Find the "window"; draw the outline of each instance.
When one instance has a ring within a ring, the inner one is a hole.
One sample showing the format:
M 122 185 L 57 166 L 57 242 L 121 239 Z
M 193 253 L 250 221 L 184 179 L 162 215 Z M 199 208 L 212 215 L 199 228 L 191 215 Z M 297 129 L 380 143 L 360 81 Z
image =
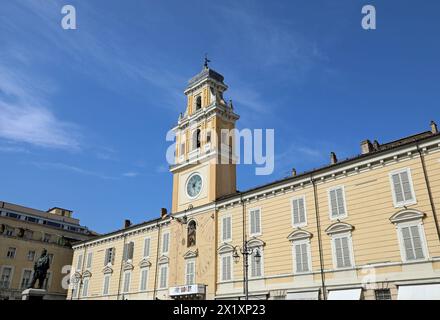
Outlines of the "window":
M 425 241 L 423 233 L 423 228 L 421 223 L 417 222 L 402 224 L 398 225 L 399 235 L 400 233 L 401 251 L 403 261 L 407 261 L 422 260 L 426 258 L 425 249 Z
M 159 284 L 159 288 L 163 289 L 166 288 L 167 288 L 168 282 L 168 265 L 164 265 L 160 266 L 160 273 Z
M 51 234 L 49 234 L 45 233 L 43 237 L 43 242 L 49 243 L 51 239 Z
M 124 251 L 123 256 L 124 256 L 123 260 L 125 261 L 129 260 L 133 260 L 134 246 L 134 242 L 130 242 L 125 244 L 124 245 Z
M 39 219 L 32 217 L 26 216 L 25 220 L 29 222 L 36 223 L 38 223 Z
M 185 274 L 186 281 L 186 285 L 191 285 L 195 283 L 195 261 L 187 261 L 186 264 L 186 276 Z
M 232 239 L 232 217 L 230 216 L 226 216 L 222 218 L 222 239 L 224 242 L 231 241 Z
M 23 272 L 21 283 L 21 289 L 23 289 L 23 290 L 28 288 L 32 279 L 32 270 L 28 269 L 24 269 Z
M 180 155 L 184 155 L 185 151 L 185 143 L 181 143 L 180 148 Z
M 402 261 L 414 261 L 426 259 L 428 256 L 428 252 L 423 225 L 423 219 L 426 215 L 422 212 L 410 209 L 411 210 L 401 210 L 392 216 L 390 220 L 396 227 L 399 242 Z
M 150 255 L 150 251 L 151 239 L 149 238 L 145 238 L 144 241 L 144 245 L 143 256 L 144 258 L 148 258 Z
M 131 271 L 125 271 L 124 274 L 123 291 L 123 293 L 128 293 L 130 290 L 131 275 Z
M 352 251 L 351 235 L 347 234 L 342 235 L 333 235 L 332 244 L 334 264 L 335 268 L 346 268 L 353 267 L 354 263 L 353 264 Z
M 164 233 L 162 237 L 162 252 L 163 254 L 167 254 L 169 250 L 169 240 L 170 234 L 168 233 Z
M 293 226 L 295 227 L 299 227 L 307 225 L 306 217 L 305 202 L 305 198 L 304 196 L 292 199 L 292 218 Z
M 390 176 L 393 194 L 393 199 L 395 207 L 401 207 L 405 205 L 415 204 L 416 202 L 411 175 L 410 169 L 403 169 L 405 170 L 396 171 L 391 173 Z
M 254 249 L 254 251 L 250 256 L 250 265 L 251 269 L 250 276 L 251 278 L 260 277 L 263 275 L 262 268 L 262 261 L 263 257 L 262 254 L 262 250 L 259 248 L 255 249 L 257 250 L 258 250 L 260 256 L 259 260 L 257 257 L 256 259 L 256 252 Z
M 207 133 L 206 142 L 209 143 L 211 142 L 211 131 L 208 131 Z
M 375 292 L 375 299 L 378 300 L 392 300 L 391 295 L 390 289 L 377 289 L 373 292 Z
M 84 278 L 83 282 L 82 293 L 82 297 L 87 297 L 88 295 L 89 282 L 89 278 L 87 277 L 85 278 Z
M 201 109 L 202 105 L 202 100 L 201 96 L 198 96 L 196 99 L 196 111 L 200 109 Z
M 115 248 L 107 248 L 106 250 L 104 262 L 104 265 L 113 264 L 114 260 L 115 252 Z
M 16 248 L 12 247 L 9 247 L 8 251 L 7 252 L 7 258 L 12 259 L 14 259 L 16 255 Z
M 140 284 L 140 291 L 145 291 L 147 290 L 148 276 L 148 270 L 147 268 L 143 268 L 141 269 Z
M 2 270 L 0 281 L 0 288 L 3 289 L 8 289 L 10 286 L 11 281 L 12 277 L 12 267 L 10 267 L 4 266 Z
M 329 198 L 330 218 L 332 219 L 343 218 L 347 216 L 345 201 L 345 192 L 344 187 L 334 187 L 336 188 L 329 189 L 328 194 L 329 194 Z
M 232 254 L 228 254 L 221 257 L 221 280 L 223 281 L 227 281 L 232 280 Z
M 89 252 L 87 255 L 87 257 L 86 268 L 89 269 L 93 266 L 92 265 L 93 252 Z
M 107 275 L 104 275 L 103 286 L 103 295 L 108 295 L 109 293 L 109 288 L 111 276 L 109 274 L 105 274 Z
M 309 240 L 304 240 L 302 241 L 294 241 L 293 243 L 294 257 L 295 273 L 301 273 L 310 272 L 311 270 L 311 263 L 310 244 Z
M 6 228 L 5 232 L 6 236 L 10 236 L 10 237 L 14 236 L 15 230 L 16 229 L 6 226 Z
M 251 210 L 250 211 L 250 235 L 252 236 L 261 234 L 261 224 L 260 209 L 253 209 Z
M 192 149 L 195 150 L 199 148 L 200 148 L 201 144 L 201 131 L 202 130 L 198 129 L 193 133 Z
M 35 257 L 35 251 L 31 250 L 32 251 L 28 251 L 27 258 L 28 261 L 34 261 Z
M 76 270 L 79 271 L 77 270 L 82 270 L 82 262 L 83 256 L 81 253 L 79 256 L 78 254 L 77 263 Z

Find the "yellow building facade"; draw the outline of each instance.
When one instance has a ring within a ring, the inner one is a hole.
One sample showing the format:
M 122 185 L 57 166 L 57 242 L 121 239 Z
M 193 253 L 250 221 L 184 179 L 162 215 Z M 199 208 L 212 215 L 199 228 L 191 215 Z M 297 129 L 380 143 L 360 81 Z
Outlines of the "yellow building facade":
M 72 217 L 72 211 L 60 208 L 51 208 L 47 212 L 6 202 L 0 202 L 0 299 L 21 300 L 23 290 L 27 289 L 31 282 L 34 271 L 34 263 L 38 260 L 44 248 L 46 249 L 51 262 L 47 277 L 43 286 L 47 291 L 46 299 L 66 299 L 70 268 L 73 255 L 72 243 L 92 238 L 95 234 L 79 224 L 79 220 Z
M 176 135 L 175 164 L 170 167 L 173 178 L 172 205 L 170 215 L 163 208 L 160 218 L 135 225 L 126 224 L 123 229 L 75 245 L 73 263 L 75 284 L 69 292 L 69 299 L 244 299 L 247 286 L 249 299 L 440 299 L 440 230 L 437 211 L 440 206 L 440 135 L 433 121 L 429 131 L 384 144 L 367 140 L 361 142 L 361 155 L 339 162 L 333 152 L 330 158 L 330 165 L 297 175 L 294 169 L 291 177 L 243 192 L 236 191 L 235 134 L 225 135 L 222 130 L 233 130 L 239 117 L 235 112 L 232 103 L 224 100 L 223 94 L 227 89 L 223 76 L 206 66 L 190 81 L 185 91 L 188 103 L 186 111 L 179 116 L 177 125 L 173 129 Z M 251 254 L 243 255 L 240 251 L 245 245 Z M 246 255 L 248 259 L 247 278 L 245 272 Z

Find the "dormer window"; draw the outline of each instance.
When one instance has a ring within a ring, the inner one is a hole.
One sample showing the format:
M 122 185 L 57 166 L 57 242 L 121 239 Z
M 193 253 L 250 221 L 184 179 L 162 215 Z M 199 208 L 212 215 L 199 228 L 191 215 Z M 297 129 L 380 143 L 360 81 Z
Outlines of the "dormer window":
M 196 99 L 196 111 L 200 109 L 201 109 L 202 105 L 202 100 L 201 96 L 198 96 Z

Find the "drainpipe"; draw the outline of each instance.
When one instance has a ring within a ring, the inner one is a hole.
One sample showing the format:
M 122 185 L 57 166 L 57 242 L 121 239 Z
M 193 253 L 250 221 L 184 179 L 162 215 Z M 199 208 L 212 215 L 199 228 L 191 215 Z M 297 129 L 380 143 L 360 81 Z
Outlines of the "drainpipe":
M 430 202 L 431 209 L 433 214 L 435 224 L 438 238 L 440 241 L 440 229 L 436 211 L 435 205 L 434 203 L 431 189 L 426 167 L 425 160 L 422 150 L 420 150 L 419 145 L 420 144 L 416 144 L 417 150 L 420 156 L 421 163 L 424 175 L 425 182 Z
M 161 230 L 159 222 L 158 221 L 157 226 L 158 230 L 156 254 L 156 263 L 155 272 L 154 283 L 153 296 L 153 300 L 157 299 L 156 298 L 157 290 L 157 282 L 158 266 L 159 254 L 160 244 L 160 240 Z
M 214 236 L 215 234 L 214 241 L 215 245 L 214 258 L 214 268 L 215 272 L 214 277 L 214 297 L 215 297 L 217 293 L 218 273 L 219 275 L 218 269 L 219 265 L 218 260 L 218 249 L 219 239 L 218 234 L 219 230 L 218 225 L 219 222 L 218 217 L 218 212 L 217 203 L 215 203 L 214 215 Z M 205 290 L 205 300 L 207 295 L 206 292 L 206 288 Z
M 121 287 L 122 273 L 124 265 L 124 256 L 126 241 L 127 235 L 124 231 L 124 234 L 123 249 L 122 256 L 120 269 L 119 276 L 118 287 L 117 296 L 117 300 L 119 300 L 120 291 Z
M 84 265 L 85 263 L 87 252 L 87 248 L 85 244 L 84 249 L 83 258 L 81 264 L 81 271 L 79 283 L 78 288 L 77 296 L 77 300 L 80 300 L 81 298 L 81 285 L 83 282 Z M 90 286 L 90 283 L 89 284 Z
M 240 193 L 240 199 L 242 203 L 242 214 L 243 224 L 242 222 L 243 230 L 242 229 L 243 234 L 242 238 L 243 240 L 243 248 L 245 248 L 246 243 L 247 239 L 246 232 L 246 215 L 245 202 L 244 204 L 242 193 Z M 247 286 L 246 281 L 248 281 L 246 273 L 247 273 L 247 268 L 244 255 L 243 256 L 243 291 L 245 295 L 246 299 L 248 293 L 246 288 Z
M 320 266 L 321 284 L 323 300 L 327 299 L 326 293 L 325 278 L 324 267 L 323 256 L 322 243 L 321 230 L 321 226 L 319 214 L 319 210 L 317 192 L 317 188 L 316 183 L 312 175 L 311 174 L 310 178 L 313 187 L 314 201 L 315 213 L 317 226 L 318 240 L 319 254 L 320 262 Z

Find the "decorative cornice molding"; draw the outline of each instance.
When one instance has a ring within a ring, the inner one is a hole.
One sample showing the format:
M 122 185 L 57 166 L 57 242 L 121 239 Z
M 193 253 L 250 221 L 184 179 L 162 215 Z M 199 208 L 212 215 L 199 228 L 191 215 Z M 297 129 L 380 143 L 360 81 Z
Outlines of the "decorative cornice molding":
M 228 244 L 223 244 L 217 249 L 219 250 L 217 250 L 219 254 L 221 254 L 230 253 L 234 251 L 234 247 L 232 245 Z
M 111 274 L 113 273 L 113 269 L 111 265 L 109 264 L 105 266 L 102 271 L 105 274 Z
M 140 268 L 144 268 L 149 267 L 147 268 L 151 267 L 152 263 L 148 260 L 150 259 L 144 258 L 140 261 L 139 266 Z
M 198 257 L 198 249 L 197 249 L 193 251 L 191 250 L 187 251 L 183 256 L 184 259 L 189 259 Z
M 165 264 L 169 263 L 169 257 L 164 255 L 163 255 L 159 258 L 158 263 L 159 264 Z
M 124 262 L 123 269 L 125 271 L 133 270 L 134 269 L 134 265 L 133 265 L 131 260 L 128 260 Z
M 263 247 L 265 246 L 265 242 L 260 239 L 259 239 L 255 237 L 248 240 L 247 246 L 248 244 L 248 247 L 253 247 L 251 248 L 258 247 Z
M 350 224 L 338 221 L 338 222 L 331 224 L 326 230 L 325 228 L 325 232 L 329 235 L 338 234 L 336 233 L 350 232 L 354 230 L 354 227 L 351 225 Z
M 426 215 L 426 214 L 417 210 L 411 209 L 404 209 L 392 215 L 389 220 L 394 224 L 410 221 L 418 220 L 422 220 Z
M 309 239 L 313 237 L 313 234 L 305 230 L 298 228 L 298 229 L 291 232 L 287 237 L 288 240 L 291 241 L 295 241 L 300 240 Z

